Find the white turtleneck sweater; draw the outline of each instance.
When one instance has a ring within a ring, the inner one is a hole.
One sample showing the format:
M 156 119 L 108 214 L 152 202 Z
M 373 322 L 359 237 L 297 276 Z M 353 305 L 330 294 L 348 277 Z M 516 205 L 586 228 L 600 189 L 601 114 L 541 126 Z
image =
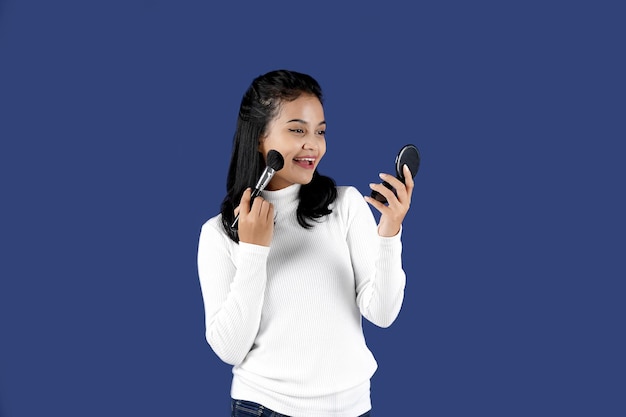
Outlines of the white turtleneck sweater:
M 365 341 L 361 321 L 362 316 L 381 328 L 391 325 L 399 313 L 403 299 L 405 279 L 401 258 L 401 234 L 387 238 L 378 236 L 376 222 L 368 205 L 355 187 L 337 187 L 338 195 L 330 213 L 308 230 L 298 224 L 296 214 L 300 185 L 296 184 L 277 191 L 263 191 L 262 196 L 275 206 L 275 229 L 270 247 L 234 242 L 223 232 L 220 215 L 210 219 L 202 226 L 198 247 L 198 269 L 205 309 L 206 339 L 213 350 L 224 362 L 234 365 L 231 397 L 259 403 L 277 412 L 295 417 L 356 417 L 371 409 L 369 380 L 378 366 Z

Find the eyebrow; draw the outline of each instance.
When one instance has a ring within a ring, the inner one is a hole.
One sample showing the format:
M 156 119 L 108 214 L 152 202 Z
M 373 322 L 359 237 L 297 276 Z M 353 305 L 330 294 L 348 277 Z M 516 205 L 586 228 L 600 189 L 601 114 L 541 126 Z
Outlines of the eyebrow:
M 300 123 L 307 124 L 309 123 L 301 119 L 293 119 L 286 122 L 287 123 L 297 122 Z M 323 125 L 321 124 L 326 124 L 325 120 L 318 123 L 318 126 Z

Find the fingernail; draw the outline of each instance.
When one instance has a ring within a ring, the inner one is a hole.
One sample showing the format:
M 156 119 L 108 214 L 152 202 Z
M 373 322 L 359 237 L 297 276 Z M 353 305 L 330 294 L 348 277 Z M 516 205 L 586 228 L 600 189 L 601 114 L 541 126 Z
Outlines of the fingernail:
M 371 188 L 372 188 L 376 185 L 374 183 L 370 183 L 369 186 Z
M 383 173 L 379 173 L 379 176 L 382 180 L 384 178 L 385 174 Z

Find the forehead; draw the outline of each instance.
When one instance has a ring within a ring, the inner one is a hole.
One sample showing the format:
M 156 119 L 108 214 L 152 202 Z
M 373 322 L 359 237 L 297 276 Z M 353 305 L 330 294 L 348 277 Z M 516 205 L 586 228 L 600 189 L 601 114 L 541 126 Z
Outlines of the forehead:
M 300 95 L 297 99 L 290 101 L 283 101 L 280 106 L 276 119 L 283 120 L 300 119 L 309 122 L 314 122 L 318 123 L 324 120 L 324 116 L 323 107 L 319 99 L 314 95 Z

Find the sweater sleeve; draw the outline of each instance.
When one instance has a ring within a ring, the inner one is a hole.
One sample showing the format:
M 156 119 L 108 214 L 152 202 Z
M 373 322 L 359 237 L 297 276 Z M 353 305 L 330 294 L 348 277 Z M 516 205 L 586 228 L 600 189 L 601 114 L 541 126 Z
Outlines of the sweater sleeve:
M 206 338 L 208 343 L 220 359 L 232 365 L 240 364 L 251 349 L 259 327 L 267 277 L 266 265 L 270 247 L 241 243 L 235 244 L 220 230 L 218 222 L 209 221 L 203 225 L 199 238 L 197 260 L 199 277 L 204 304 L 205 314 Z
M 346 191 L 346 197 L 349 209 L 348 217 L 347 240 L 351 256 L 351 261 L 355 276 L 357 299 L 357 303 L 362 315 L 371 322 L 380 327 L 389 327 L 397 318 L 403 302 L 406 277 L 402 265 L 401 252 L 402 254 L 401 231 L 394 237 L 382 237 L 378 235 L 376 222 L 370 208 L 356 188 L 348 187 Z

